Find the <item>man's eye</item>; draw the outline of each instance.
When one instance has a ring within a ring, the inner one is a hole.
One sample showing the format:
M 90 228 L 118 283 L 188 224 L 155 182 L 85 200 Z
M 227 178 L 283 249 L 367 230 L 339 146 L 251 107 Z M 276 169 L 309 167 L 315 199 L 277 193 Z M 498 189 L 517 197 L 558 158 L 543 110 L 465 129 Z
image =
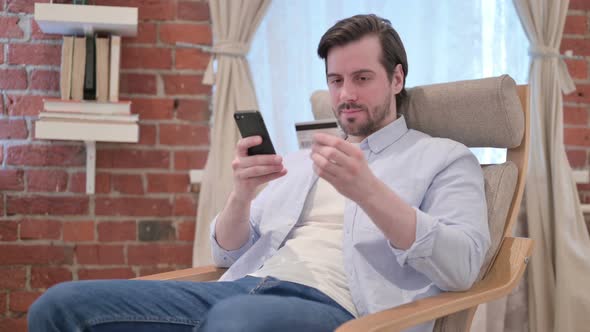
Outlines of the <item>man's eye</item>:
M 362 81 L 366 81 L 370 80 L 370 77 L 366 76 L 362 76 L 358 77 L 358 80 Z
M 330 84 L 337 84 L 341 83 L 342 80 L 340 79 L 334 79 L 330 81 Z

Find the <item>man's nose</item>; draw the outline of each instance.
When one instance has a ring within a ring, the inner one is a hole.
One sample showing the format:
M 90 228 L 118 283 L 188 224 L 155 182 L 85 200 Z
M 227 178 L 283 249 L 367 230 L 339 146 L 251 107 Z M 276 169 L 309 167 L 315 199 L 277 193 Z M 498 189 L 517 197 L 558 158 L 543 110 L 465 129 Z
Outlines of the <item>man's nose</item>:
M 341 102 L 352 102 L 357 100 L 357 92 L 356 88 L 353 84 L 345 82 L 342 86 L 341 92 L 340 94 Z

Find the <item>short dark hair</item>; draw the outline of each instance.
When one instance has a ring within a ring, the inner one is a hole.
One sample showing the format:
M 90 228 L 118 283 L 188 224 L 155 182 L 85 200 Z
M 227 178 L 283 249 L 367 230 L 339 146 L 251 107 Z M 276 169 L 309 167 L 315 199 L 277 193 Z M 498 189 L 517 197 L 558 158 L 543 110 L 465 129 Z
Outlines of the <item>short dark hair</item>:
M 324 60 L 327 73 L 327 56 L 329 52 L 333 47 L 342 46 L 354 41 L 357 41 L 368 35 L 374 35 L 379 37 L 382 53 L 380 57 L 380 61 L 386 71 L 389 81 L 392 82 L 394 70 L 396 65 L 401 64 L 403 70 L 404 80 L 404 86 L 400 92 L 396 97 L 396 105 L 399 110 L 401 104 L 407 97 L 407 93 L 405 87 L 405 79 L 408 73 L 408 65 L 406 52 L 400 37 L 392 26 L 390 21 L 373 14 L 366 15 L 357 15 L 338 21 L 335 25 L 328 29 L 321 39 L 318 46 L 317 52 L 320 58 Z

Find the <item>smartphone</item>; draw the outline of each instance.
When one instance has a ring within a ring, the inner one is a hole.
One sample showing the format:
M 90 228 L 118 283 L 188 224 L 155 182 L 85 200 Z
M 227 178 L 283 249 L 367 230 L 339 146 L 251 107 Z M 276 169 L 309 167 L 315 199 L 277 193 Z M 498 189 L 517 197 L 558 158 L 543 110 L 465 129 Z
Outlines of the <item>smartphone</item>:
M 276 154 L 275 150 L 270 138 L 261 113 L 257 111 L 238 111 L 234 113 L 234 118 L 241 134 L 242 138 L 253 136 L 261 136 L 263 140 L 261 144 L 248 149 L 248 155 L 269 154 Z

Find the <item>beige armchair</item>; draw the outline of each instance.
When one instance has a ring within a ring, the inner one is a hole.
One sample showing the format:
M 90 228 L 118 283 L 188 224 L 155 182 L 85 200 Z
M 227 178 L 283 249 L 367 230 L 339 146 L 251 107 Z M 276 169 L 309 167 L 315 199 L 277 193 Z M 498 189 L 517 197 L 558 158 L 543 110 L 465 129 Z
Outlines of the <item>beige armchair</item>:
M 529 107 L 527 86 L 517 86 L 508 75 L 498 77 L 410 88 L 408 101 L 400 111 L 404 113 L 409 127 L 439 137 L 445 137 L 461 142 L 470 147 L 495 147 L 508 149 L 506 162 L 498 165 L 482 165 L 484 174 L 489 226 L 492 242 L 477 281 L 470 290 L 462 292 L 447 292 L 353 320 L 339 327 L 336 331 L 398 331 L 418 324 L 436 319 L 435 331 L 469 331 L 474 313 L 478 305 L 505 296 L 517 285 L 523 274 L 532 251 L 533 243 L 532 239 L 512 237 L 512 226 L 516 220 L 524 188 L 528 160 L 529 138 Z M 140 278 L 146 280 L 181 280 L 204 281 L 216 280 L 225 270 L 208 266 L 152 275 Z M 332 117 L 327 91 L 318 91 L 311 98 L 315 118 Z

